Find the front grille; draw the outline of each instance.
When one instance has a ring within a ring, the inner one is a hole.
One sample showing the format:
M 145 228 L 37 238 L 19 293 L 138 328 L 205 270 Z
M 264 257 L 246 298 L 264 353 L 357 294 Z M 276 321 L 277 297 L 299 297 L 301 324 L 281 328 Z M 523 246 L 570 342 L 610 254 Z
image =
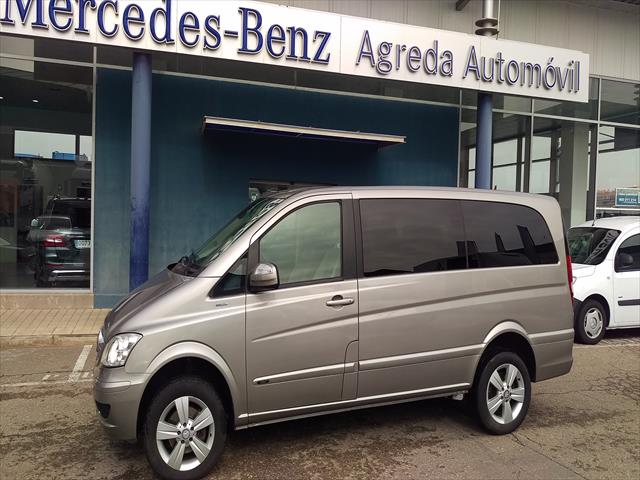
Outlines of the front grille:
M 110 406 L 111 405 L 102 403 L 95 401 L 97 409 L 102 417 L 106 419 L 109 415 L 110 411 Z

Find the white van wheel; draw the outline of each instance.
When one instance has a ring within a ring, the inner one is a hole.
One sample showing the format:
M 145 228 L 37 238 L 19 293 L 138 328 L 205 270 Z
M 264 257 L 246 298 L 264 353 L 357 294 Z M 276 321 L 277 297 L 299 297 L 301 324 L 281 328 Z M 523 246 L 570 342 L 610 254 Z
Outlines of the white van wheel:
M 581 343 L 593 345 L 598 343 L 604 336 L 607 319 L 606 311 L 602 304 L 598 301 L 593 299 L 589 299 L 583 303 L 576 319 L 575 326 L 576 338 Z

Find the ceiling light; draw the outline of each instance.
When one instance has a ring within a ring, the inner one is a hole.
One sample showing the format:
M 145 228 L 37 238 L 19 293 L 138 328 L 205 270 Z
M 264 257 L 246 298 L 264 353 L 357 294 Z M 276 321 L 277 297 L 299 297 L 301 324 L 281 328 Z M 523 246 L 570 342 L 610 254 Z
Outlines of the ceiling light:
M 39 100 L 37 99 L 32 99 L 32 102 L 35 103 L 39 103 Z

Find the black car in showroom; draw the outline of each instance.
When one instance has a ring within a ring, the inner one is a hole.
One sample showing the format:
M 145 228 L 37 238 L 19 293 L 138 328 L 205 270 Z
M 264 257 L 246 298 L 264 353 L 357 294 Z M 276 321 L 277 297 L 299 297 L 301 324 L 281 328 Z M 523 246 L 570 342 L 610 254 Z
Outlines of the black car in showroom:
M 34 266 L 36 283 L 38 287 L 75 286 L 80 288 L 89 286 L 90 270 L 91 233 L 90 229 L 91 213 L 91 200 L 84 198 L 69 198 L 55 197 L 49 201 L 44 214 L 33 220 L 27 239 L 34 245 L 36 253 Z

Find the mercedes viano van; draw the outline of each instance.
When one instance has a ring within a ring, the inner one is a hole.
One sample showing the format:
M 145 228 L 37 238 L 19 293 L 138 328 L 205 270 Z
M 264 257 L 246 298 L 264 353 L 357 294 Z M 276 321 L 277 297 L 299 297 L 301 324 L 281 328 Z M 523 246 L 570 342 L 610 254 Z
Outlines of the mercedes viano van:
M 554 198 L 517 193 L 435 188 L 342 188 L 334 187 L 283 192 L 257 199 L 200 247 L 134 291 L 111 311 L 99 333 L 94 392 L 99 418 L 113 437 L 126 440 L 141 439 L 153 470 L 164 479 L 197 479 L 210 471 L 221 455 L 229 428 L 240 429 L 274 422 L 358 408 L 437 397 L 460 398 L 468 393 L 484 428 L 494 434 L 510 433 L 524 421 L 531 399 L 531 383 L 566 374 L 571 369 L 574 334 L 570 269 L 560 209 Z

